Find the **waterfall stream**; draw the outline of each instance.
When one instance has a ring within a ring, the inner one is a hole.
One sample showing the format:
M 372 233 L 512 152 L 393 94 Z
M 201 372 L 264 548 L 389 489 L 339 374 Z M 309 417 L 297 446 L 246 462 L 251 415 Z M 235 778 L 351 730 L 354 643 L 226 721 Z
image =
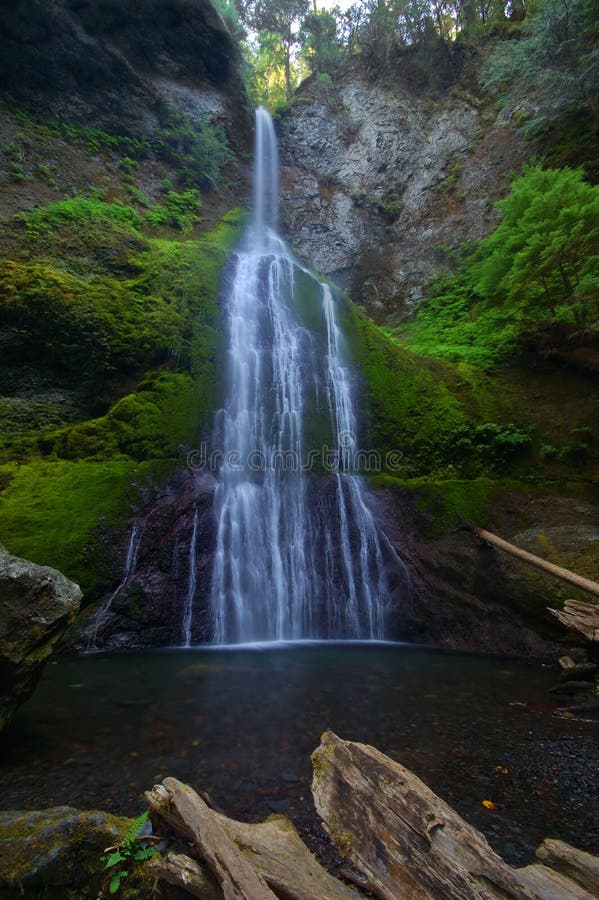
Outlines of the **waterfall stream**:
M 121 580 L 117 588 L 96 613 L 92 634 L 87 646 L 87 651 L 91 651 L 96 649 L 97 637 L 107 623 L 110 611 L 113 601 L 117 598 L 128 583 L 131 577 L 135 572 L 137 564 L 137 559 L 143 535 L 143 524 L 139 524 L 135 523 L 132 527 L 129 538 L 127 553 Z
M 385 557 L 394 556 L 394 563 L 407 581 L 405 568 L 377 527 L 354 466 L 357 437 L 353 376 L 348 366 L 345 343 L 334 292 L 299 265 L 278 233 L 278 157 L 273 122 L 262 107 L 256 114 L 256 155 L 254 175 L 254 214 L 235 259 L 226 302 L 228 336 L 227 387 L 225 406 L 218 414 L 215 443 L 222 455 L 215 497 L 217 533 L 211 593 L 215 644 L 306 639 L 384 639 L 389 590 Z M 315 417 L 321 421 L 326 440 L 320 447 L 313 434 Z M 335 461 L 332 472 L 321 464 L 325 453 Z

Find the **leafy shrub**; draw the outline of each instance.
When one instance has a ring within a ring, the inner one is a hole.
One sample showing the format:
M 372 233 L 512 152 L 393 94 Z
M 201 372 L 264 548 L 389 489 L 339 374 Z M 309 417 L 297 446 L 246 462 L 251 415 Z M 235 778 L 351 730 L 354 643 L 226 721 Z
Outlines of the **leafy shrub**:
M 187 187 L 196 188 L 199 183 L 214 188 L 223 181 L 223 168 L 233 160 L 233 155 L 222 127 L 213 124 L 201 113 L 193 122 L 190 117 L 184 114 L 180 114 L 173 118 L 171 125 L 159 131 L 152 143 L 153 147 L 158 154 L 179 168 L 181 180 Z
M 396 332 L 415 352 L 487 366 L 514 355 L 528 341 L 549 328 L 568 333 L 589 334 L 598 330 L 599 263 L 599 189 L 584 182 L 581 170 L 563 169 L 543 169 L 538 165 L 531 165 L 513 183 L 510 195 L 497 204 L 503 218 L 493 233 L 466 255 L 455 276 L 437 279 L 413 324 Z
M 172 190 L 168 191 L 165 201 L 152 207 L 146 215 L 147 222 L 152 228 L 167 226 L 183 231 L 189 231 L 200 219 L 199 213 L 202 207 L 200 196 L 198 190 L 190 189 L 181 193 Z
M 108 203 L 93 197 L 76 196 L 70 199 L 54 202 L 42 207 L 18 214 L 16 218 L 24 224 L 29 235 L 50 234 L 53 230 L 68 224 L 73 224 L 79 227 L 85 227 L 94 222 L 110 226 L 115 224 L 137 234 L 142 224 L 142 218 L 133 208 L 119 201 Z

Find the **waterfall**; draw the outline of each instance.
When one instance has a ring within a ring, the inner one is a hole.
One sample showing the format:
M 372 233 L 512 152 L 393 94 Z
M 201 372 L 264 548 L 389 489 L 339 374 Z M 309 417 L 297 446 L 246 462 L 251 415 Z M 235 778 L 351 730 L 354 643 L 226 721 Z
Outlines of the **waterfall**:
M 191 643 L 191 629 L 193 618 L 193 606 L 196 592 L 197 580 L 196 562 L 197 546 L 197 535 L 199 519 L 198 509 L 196 508 L 194 513 L 192 533 L 189 554 L 189 564 L 188 583 L 185 607 L 183 621 L 183 646 L 189 647 Z
M 357 436 L 353 378 L 349 368 L 334 293 L 296 262 L 278 232 L 278 157 L 273 122 L 262 107 L 256 112 L 256 156 L 254 174 L 254 214 L 235 259 L 226 302 L 228 335 L 227 390 L 224 408 L 218 413 L 217 445 L 222 454 L 214 505 L 217 527 L 211 594 L 215 644 L 319 638 L 384 639 L 388 587 L 385 562 L 391 545 L 380 535 L 353 465 Z M 306 440 L 306 421 L 316 413 L 326 420 L 326 430 L 336 464 L 334 473 L 327 475 L 308 461 L 322 459 L 322 451 Z M 307 327 L 302 316 L 302 293 L 310 292 L 309 311 L 313 327 Z
M 113 602 L 125 587 L 136 570 L 138 553 L 143 535 L 143 525 L 139 526 L 137 523 L 133 525 L 129 538 L 127 553 L 121 581 L 116 589 L 108 599 L 99 609 L 95 617 L 93 633 L 87 647 L 88 652 L 95 649 L 98 634 L 104 627 L 108 619 L 108 615 Z

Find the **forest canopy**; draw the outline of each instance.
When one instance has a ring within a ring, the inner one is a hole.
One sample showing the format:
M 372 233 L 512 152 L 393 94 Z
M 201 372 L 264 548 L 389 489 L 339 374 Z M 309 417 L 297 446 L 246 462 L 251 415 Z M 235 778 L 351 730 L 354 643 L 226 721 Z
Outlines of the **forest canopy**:
M 598 56 L 596 49 L 598 30 L 595 0 L 482 0 L 360 0 L 347 7 L 324 8 L 317 0 L 214 0 L 240 45 L 244 56 L 247 89 L 254 104 L 263 103 L 272 110 L 290 100 L 293 91 L 309 74 L 332 74 L 349 58 L 359 57 L 366 68 L 379 73 L 390 67 L 405 51 L 435 47 L 441 42 L 450 48 L 467 44 L 488 57 L 482 81 L 483 87 L 501 99 L 516 100 L 532 88 L 535 101 L 531 127 L 547 124 L 547 120 L 567 113 L 574 107 L 586 107 L 597 122 Z

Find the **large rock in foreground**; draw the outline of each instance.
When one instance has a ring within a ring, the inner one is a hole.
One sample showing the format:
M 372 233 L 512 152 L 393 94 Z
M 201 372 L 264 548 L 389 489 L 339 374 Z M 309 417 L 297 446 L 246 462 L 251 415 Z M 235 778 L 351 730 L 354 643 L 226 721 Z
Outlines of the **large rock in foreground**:
M 0 732 L 8 725 L 17 709 L 32 693 L 41 675 L 44 665 L 57 643 L 79 608 L 82 596 L 79 586 L 54 569 L 38 565 L 11 555 L 5 548 L 0 545 L 0 682 L 2 686 L 0 697 Z
M 40 811 L 13 811 L 0 812 L 0 897 L 21 896 L 40 896 L 43 890 L 54 889 L 48 896 L 59 896 L 58 891 L 64 889 L 64 896 L 96 897 L 104 874 L 103 853 L 107 846 L 118 844 L 131 824 L 131 820 L 123 819 L 101 811 L 80 811 L 71 807 L 56 807 Z

